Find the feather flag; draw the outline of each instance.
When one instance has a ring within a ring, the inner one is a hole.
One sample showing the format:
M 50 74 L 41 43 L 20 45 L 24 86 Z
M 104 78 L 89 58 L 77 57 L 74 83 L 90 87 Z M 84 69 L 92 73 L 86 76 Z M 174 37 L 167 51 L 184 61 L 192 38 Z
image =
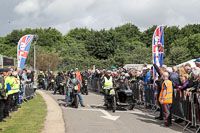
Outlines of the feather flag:
M 23 69 L 26 59 L 28 55 L 29 50 L 33 39 L 34 37 L 34 35 L 26 35 L 24 36 L 19 40 L 17 50 L 18 63 L 18 67 L 22 69 L 21 70 Z
M 153 60 L 154 62 L 159 68 L 162 67 L 163 63 L 164 46 L 164 26 L 158 26 L 155 31 L 153 35 L 152 48 Z M 156 96 L 157 94 L 155 82 L 158 78 L 157 74 L 155 69 L 153 69 L 153 77 L 154 81 L 153 85 L 155 94 L 154 97 L 156 101 Z

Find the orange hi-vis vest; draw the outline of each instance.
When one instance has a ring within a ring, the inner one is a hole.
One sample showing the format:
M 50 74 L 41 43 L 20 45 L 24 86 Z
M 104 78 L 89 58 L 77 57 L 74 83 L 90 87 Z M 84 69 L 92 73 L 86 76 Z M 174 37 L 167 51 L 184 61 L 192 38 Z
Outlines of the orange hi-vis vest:
M 162 85 L 162 89 L 160 93 L 159 101 L 160 103 L 162 99 L 163 101 L 163 103 L 166 104 L 171 104 L 172 103 L 173 95 L 173 89 L 172 82 L 169 80 L 165 80 Z M 166 86 L 167 90 L 167 92 L 165 96 L 162 96 L 164 89 L 163 91 L 164 85 Z

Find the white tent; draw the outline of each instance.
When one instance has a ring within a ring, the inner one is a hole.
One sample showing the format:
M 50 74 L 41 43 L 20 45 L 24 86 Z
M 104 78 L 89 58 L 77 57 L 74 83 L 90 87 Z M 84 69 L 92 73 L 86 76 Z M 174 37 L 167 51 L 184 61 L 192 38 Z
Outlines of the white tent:
M 196 67 L 195 62 L 193 62 L 197 59 L 194 59 L 190 60 L 186 62 L 182 63 L 176 66 L 179 67 L 186 64 L 187 63 L 188 63 L 192 66 L 190 67 Z

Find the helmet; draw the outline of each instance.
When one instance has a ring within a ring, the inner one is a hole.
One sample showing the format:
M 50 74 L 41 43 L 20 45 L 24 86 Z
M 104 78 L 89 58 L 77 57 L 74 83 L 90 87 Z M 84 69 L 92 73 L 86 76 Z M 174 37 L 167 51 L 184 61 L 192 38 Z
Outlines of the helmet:
M 112 71 L 108 70 L 107 73 L 112 73 Z
M 76 75 L 76 72 L 72 72 L 71 75 Z

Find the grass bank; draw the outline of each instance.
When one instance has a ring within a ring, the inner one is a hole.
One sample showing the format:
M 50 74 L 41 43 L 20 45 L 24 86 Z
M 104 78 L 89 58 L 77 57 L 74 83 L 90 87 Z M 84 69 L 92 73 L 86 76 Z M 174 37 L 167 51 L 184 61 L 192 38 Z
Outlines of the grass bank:
M 44 123 L 47 112 L 47 107 L 45 102 L 43 98 L 37 93 L 37 97 L 33 99 L 32 99 L 26 103 L 24 103 L 22 104 L 22 108 L 20 109 L 16 112 L 11 113 L 12 118 L 10 119 L 4 119 L 8 122 L 2 123 L 0 123 L 0 128 L 3 128 L 3 131 L 0 131 L 0 132 L 5 133 L 40 133 L 44 126 Z

